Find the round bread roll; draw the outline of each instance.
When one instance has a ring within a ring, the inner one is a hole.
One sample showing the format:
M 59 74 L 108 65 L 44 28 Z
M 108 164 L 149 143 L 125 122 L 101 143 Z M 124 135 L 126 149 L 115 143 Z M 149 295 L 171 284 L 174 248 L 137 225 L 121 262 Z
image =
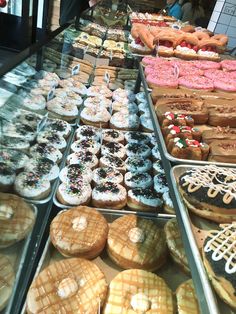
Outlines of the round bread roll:
M 53 244 L 61 254 L 67 257 L 81 257 L 89 259 L 92 259 L 96 257 L 101 253 L 105 246 L 108 232 L 108 225 L 105 218 L 95 209 L 84 206 L 79 206 L 58 214 L 51 223 L 50 228 L 50 238 Z
M 193 283 L 192 279 L 190 279 L 180 284 L 176 291 L 178 313 L 181 314 L 200 314 L 200 311 L 198 302 Z
M 39 313 L 64 313 L 93 314 L 99 312 L 105 300 L 107 292 L 107 285 L 104 274 L 101 271 L 95 264 L 87 260 L 80 258 L 72 258 L 52 263 L 39 274 L 33 281 L 28 292 L 26 303 L 28 314 Z
M 190 270 L 188 265 L 188 261 L 185 252 L 181 235 L 178 224 L 176 218 L 172 218 L 174 219 L 169 220 L 165 225 L 164 231 L 166 236 L 167 244 L 170 254 L 172 258 L 180 267 L 182 269 L 188 274 L 190 274 Z
M 21 198 L 13 194 L 0 193 L 0 200 L 1 198 L 0 207 L 0 248 L 7 247 L 21 240 L 26 237 L 33 227 L 36 218 L 31 205 L 27 203 Z
M 135 268 L 153 271 L 161 267 L 166 262 L 167 249 L 165 235 L 163 230 L 158 228 L 155 223 L 150 220 L 144 219 L 134 215 L 127 215 L 119 218 L 112 222 L 109 228 L 107 247 L 108 256 L 119 266 L 125 269 Z
M 124 313 L 147 313 L 153 314 L 160 313 L 171 314 L 175 312 L 175 305 L 173 300 L 173 296 L 171 291 L 163 279 L 152 273 L 144 270 L 134 269 L 129 269 L 121 272 L 110 282 L 107 300 L 104 309 L 103 314 Z
M 221 230 L 214 230 L 210 231 L 204 242 L 203 248 L 202 252 L 204 265 L 206 269 L 208 275 L 211 281 L 213 286 L 220 297 L 222 299 L 236 311 L 236 261 L 235 257 L 236 239 L 236 222 L 229 224 L 220 225 Z
M 0 302 L 0 311 L 2 311 L 6 306 L 12 293 L 14 285 L 15 277 L 14 271 L 12 266 L 9 260 L 6 256 L 1 254 L 0 257 L 0 289 L 1 293 Z

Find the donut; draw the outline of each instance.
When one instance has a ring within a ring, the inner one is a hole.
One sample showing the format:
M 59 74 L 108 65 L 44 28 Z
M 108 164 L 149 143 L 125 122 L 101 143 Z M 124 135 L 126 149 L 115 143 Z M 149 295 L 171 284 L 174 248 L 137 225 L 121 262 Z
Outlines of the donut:
M 167 78 L 163 76 L 164 77 L 157 77 L 151 74 L 150 74 L 146 76 L 146 80 L 150 88 L 162 87 L 169 88 L 178 88 L 178 79 L 175 77 L 174 76 Z
M 89 168 L 92 169 L 96 168 L 98 164 L 98 159 L 96 155 L 89 151 L 80 151 L 76 153 L 73 153 L 67 156 L 67 163 L 70 165 L 78 164 L 82 163 L 84 166 Z
M 193 283 L 192 279 L 188 279 L 190 280 L 185 281 L 181 284 L 178 287 L 176 291 L 177 305 L 178 313 L 181 314 L 187 314 L 191 312 L 196 314 L 200 313 L 200 310 L 198 300 Z
M 86 138 L 88 139 L 83 139 L 75 141 L 71 146 L 71 151 L 75 153 L 82 151 L 88 151 L 96 155 L 98 155 L 100 151 L 101 146 L 99 142 L 93 141 L 95 140 L 90 139 Z
M 106 87 L 108 86 L 102 85 L 100 86 L 92 86 L 88 88 L 87 92 L 87 96 L 92 97 L 103 96 L 107 98 L 111 98 L 113 93 L 109 90 L 110 89 Z
M 229 74 L 228 76 L 227 73 L 218 69 L 209 69 L 204 71 L 204 76 L 210 79 L 215 80 L 220 80 L 222 77 L 222 79 L 229 78 Z
M 158 145 L 155 145 L 152 149 L 152 157 L 153 161 L 161 160 L 161 158 L 159 150 Z
M 236 242 L 235 238 L 236 230 L 235 222 L 227 224 L 220 224 L 220 230 L 210 230 L 207 235 L 204 242 L 202 250 L 203 261 L 206 271 L 211 282 L 215 290 L 220 298 L 225 302 L 234 310 L 236 310 L 236 297 L 235 290 L 236 292 L 235 275 L 236 271 L 235 254 L 235 246 Z
M 157 193 L 161 193 L 162 194 L 168 191 L 169 191 L 169 189 L 166 178 L 165 174 L 161 173 L 159 173 L 155 175 L 153 179 L 154 181 L 154 189 Z
M 6 148 L 9 149 L 14 149 L 19 150 L 23 152 L 27 153 L 30 147 L 30 143 L 22 138 L 17 137 L 13 137 L 5 135 L 3 136 L 5 137 L 1 137 L 0 140 L 0 144 Z
M 125 146 L 126 150 L 126 153 L 128 157 L 137 156 L 139 156 L 143 158 L 148 158 L 151 154 L 151 150 L 149 146 L 145 144 L 131 143 L 130 143 Z
M 124 161 L 120 158 L 112 155 L 110 154 L 109 154 L 102 156 L 100 159 L 99 166 L 102 167 L 112 167 L 119 171 L 123 174 L 126 170 L 126 165 Z
M 135 216 L 137 215 L 125 215 L 116 219 L 110 224 L 109 228 L 107 244 L 107 252 L 110 258 L 120 267 L 127 269 L 133 268 L 138 269 L 153 271 L 161 267 L 165 263 L 167 254 L 167 249 L 164 231 L 158 227 L 153 221 Z M 142 254 L 139 254 L 141 250 Z
M 236 71 L 236 60 L 222 60 L 220 63 L 223 70 L 226 71 Z
M 55 132 L 58 134 L 59 134 L 65 138 L 68 138 L 72 130 L 72 129 L 69 123 L 65 121 L 58 119 L 47 119 L 47 121 L 45 126 L 43 129 L 44 131 Z
M 92 181 L 93 174 L 91 169 L 87 167 L 83 164 L 78 162 L 79 163 L 73 164 L 71 164 L 66 167 L 63 168 L 60 172 L 59 177 L 61 181 L 62 182 L 66 184 L 76 184 L 77 180 L 78 177 L 79 181 L 82 176 L 83 180 L 89 183 Z
M 151 132 L 151 134 L 154 130 L 153 124 L 151 119 L 150 115 L 142 114 L 140 117 L 140 121 L 142 129 L 145 132 Z
M 119 112 L 123 111 L 122 112 L 130 114 L 137 114 L 139 110 L 137 105 L 134 103 L 132 103 L 124 104 L 116 101 L 112 103 L 112 105 L 111 109 L 113 113 Z
M 52 243 L 61 254 L 67 257 L 80 257 L 88 259 L 92 259 L 98 256 L 103 250 L 106 243 L 108 232 L 108 225 L 105 218 L 95 209 L 84 206 L 79 206 L 70 209 L 57 215 L 52 221 L 50 225 L 50 238 Z
M 13 137 L 23 138 L 28 141 L 31 142 L 35 140 L 36 135 L 35 128 L 34 130 L 31 126 L 23 124 L 20 122 L 12 123 L 14 122 L 6 122 L 8 123 L 4 123 L 2 129 L 3 134 L 6 134 Z
M 105 128 L 108 127 L 108 123 L 111 118 L 111 116 L 109 112 L 104 108 L 100 107 L 102 108 L 96 109 L 97 110 L 90 108 L 86 107 L 81 111 L 80 116 L 80 118 L 83 123 L 87 125 L 91 125 L 92 126 Z
M 144 188 L 149 188 L 152 184 L 153 183 L 152 178 L 150 175 L 150 174 L 144 172 L 144 173 L 127 172 L 124 177 L 124 183 L 127 189 Z
M 161 207 L 163 203 L 161 197 L 161 195 L 156 193 L 153 189 L 149 188 L 145 189 L 139 188 L 135 188 L 137 189 L 130 189 L 128 192 L 127 206 L 132 210 L 139 211 L 155 211 L 160 207 Z
M 109 154 L 115 156 L 113 157 L 118 157 L 122 159 L 124 159 L 126 155 L 126 151 L 124 145 L 120 143 L 116 142 L 110 142 L 106 143 L 103 143 L 101 147 L 101 156 Z
M 139 121 L 139 117 L 135 114 L 130 115 L 129 113 L 118 112 L 114 114 L 113 114 L 110 120 L 110 128 L 114 129 L 130 131 L 135 130 L 137 130 L 139 127 L 140 122 Z
M 16 171 L 14 167 L 13 168 L 13 163 L 12 165 L 8 165 L 8 164 L 4 162 L 0 162 L 0 191 L 4 192 L 9 190 L 12 186 L 14 183 L 16 176 Z
M 202 70 L 206 70 L 215 69 L 219 70 L 221 68 L 221 64 L 219 62 L 211 61 L 197 61 L 197 60 L 193 62 L 194 66 Z
M 113 93 L 112 97 L 114 101 L 122 102 L 122 101 L 127 99 L 129 101 L 126 103 L 131 102 L 135 100 L 135 95 L 132 91 L 119 88 L 113 91 Z
M 124 208 L 126 204 L 127 200 L 127 193 L 125 188 L 121 185 L 117 183 L 109 182 L 104 182 L 94 188 L 92 192 L 92 204 L 94 207 L 101 208 L 105 208 L 118 210 Z
M 46 106 L 46 101 L 44 96 L 42 95 L 33 95 L 29 94 L 25 97 L 24 97 L 22 102 L 23 106 L 33 111 L 37 111 L 44 110 Z
M 138 106 L 138 108 L 140 115 L 148 115 L 146 116 L 150 115 L 150 111 L 148 107 L 147 108 L 147 103 L 140 103 Z
M 147 101 L 145 92 L 140 92 L 136 94 L 135 97 L 138 104 L 142 103 Z M 145 60 L 145 58 L 142 59 Z
M 174 215 L 176 214 L 174 206 L 171 198 L 170 195 L 169 191 L 167 191 L 162 194 L 163 204 L 163 208 L 165 213 Z
M 36 140 L 37 140 L 38 143 L 52 144 L 53 146 L 61 151 L 64 151 L 67 145 L 66 141 L 63 136 L 62 136 L 58 133 L 56 133 L 52 131 L 43 131 L 39 133 Z
M 33 145 L 30 149 L 30 155 L 34 157 L 32 158 L 47 158 L 53 161 L 54 162 L 58 163 L 60 162 L 62 158 L 62 154 L 59 149 L 58 149 L 51 144 L 47 143 L 40 143 Z
M 214 81 L 214 86 L 216 91 L 221 91 L 232 92 L 236 92 L 236 79 L 231 79 L 226 77 L 224 78 L 222 77 L 218 79 L 216 78 Z
M 156 160 L 155 163 L 154 161 L 152 166 L 154 175 L 161 173 L 161 174 L 165 174 L 165 171 L 162 165 L 161 160 Z
M 212 80 L 208 78 L 201 76 L 186 76 L 184 77 L 180 77 L 178 80 L 179 86 L 182 88 L 187 88 L 195 90 L 213 91 L 214 89 L 214 84 Z
M 148 135 L 148 134 L 143 133 L 139 132 L 126 132 L 125 135 L 125 139 L 127 144 L 130 143 L 147 144 L 151 143 L 150 142 L 150 139 Z
M 95 185 L 99 185 L 105 183 L 105 182 L 109 182 L 121 184 L 123 183 L 123 175 L 117 170 L 111 167 L 106 167 L 102 168 L 98 168 L 93 171 L 93 181 Z
M 97 265 L 90 261 L 80 258 L 71 258 L 69 259 L 64 259 L 60 261 L 52 263 L 42 271 L 39 274 L 33 281 L 28 292 L 26 302 L 27 313 L 39 313 L 45 311 L 45 307 L 50 313 L 59 313 L 62 309 L 67 313 L 77 311 L 78 314 L 87 313 L 98 313 L 103 305 L 104 304 L 107 292 L 107 283 L 104 275 Z M 51 298 L 47 298 L 50 291 Z M 45 291 L 47 292 L 45 296 Z
M 29 162 L 25 165 L 24 170 L 25 171 L 27 171 L 37 173 L 40 177 L 45 179 L 51 181 L 55 180 L 58 176 L 59 174 L 59 168 L 57 164 L 51 160 L 47 158 L 43 157 L 38 157 L 40 158 L 30 159 Z
M 197 215 L 216 222 L 225 223 L 233 221 L 236 217 L 236 201 L 234 184 L 236 180 L 236 174 L 234 169 L 228 168 L 221 168 L 213 165 L 211 166 L 206 166 L 198 168 L 193 168 L 183 173 L 179 179 L 179 190 L 188 209 Z
M 90 139 L 94 141 L 100 141 L 101 136 L 100 131 L 98 128 L 92 126 L 82 125 L 84 126 L 79 126 L 77 130 L 76 128 L 75 136 L 76 140 L 89 139 Z
M 86 86 L 82 83 L 78 81 L 74 80 L 74 78 L 72 77 L 67 80 L 70 81 L 71 81 L 73 85 L 72 91 L 76 92 L 78 94 L 83 96 L 87 95 L 87 90 Z
M 111 142 L 117 142 L 123 144 L 124 142 L 124 135 L 121 131 L 115 130 L 102 130 L 102 142 L 106 143 Z
M 76 182 L 77 183 L 61 183 L 58 188 L 56 194 L 56 196 L 59 202 L 65 205 L 69 205 L 73 206 L 80 205 L 87 205 L 90 201 L 92 192 L 90 184 L 81 177 L 77 177 Z
M 111 104 L 112 104 L 112 100 L 107 98 L 103 96 L 98 96 L 94 97 L 89 97 L 85 99 L 84 104 L 85 107 L 89 107 L 99 105 L 106 108 L 110 108 Z
M 69 122 L 74 120 L 77 118 L 78 114 L 78 110 L 77 106 L 68 102 L 63 103 L 58 97 L 56 97 L 51 100 L 47 102 L 47 110 L 51 112 L 55 118 L 58 118 Z
M 0 254 L 0 271 L 1 275 L 0 286 L 1 293 L 0 306 L 0 311 L 1 311 L 6 307 L 11 296 L 13 291 L 15 279 L 15 273 L 12 265 L 10 261 L 6 255 Z

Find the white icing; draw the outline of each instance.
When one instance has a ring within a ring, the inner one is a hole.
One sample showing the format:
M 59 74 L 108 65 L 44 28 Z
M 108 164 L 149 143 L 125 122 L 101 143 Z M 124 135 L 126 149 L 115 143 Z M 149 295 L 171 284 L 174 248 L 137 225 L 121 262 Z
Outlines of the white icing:
M 139 126 L 139 120 L 138 116 L 134 114 L 130 115 L 128 113 L 118 112 L 111 117 L 110 122 L 113 126 L 119 129 L 137 129 Z
M 87 218 L 84 216 L 79 216 L 81 217 L 77 217 L 73 219 L 72 224 L 72 228 L 76 231 L 82 231 L 86 229 L 88 224 Z
M 67 161 L 70 164 L 76 164 L 81 162 L 86 166 L 90 168 L 94 168 L 98 163 L 98 159 L 95 154 L 90 155 L 92 159 L 90 160 L 84 160 L 84 159 L 86 152 L 80 152 L 76 153 L 73 153 L 69 155 L 68 154 Z
M 0 205 L 0 221 L 3 220 L 8 220 L 12 218 L 14 214 L 14 210 L 13 209 L 10 205 L 3 203 L 1 204 Z
M 74 279 L 70 278 L 65 278 L 59 283 L 57 292 L 58 296 L 62 299 L 66 299 L 71 297 L 76 294 L 77 290 L 78 292 L 79 287 L 77 283 Z
M 102 157 L 104 155 L 110 154 L 114 156 L 118 157 L 122 159 L 125 157 L 126 153 L 126 151 L 124 145 L 120 143 L 114 142 L 109 142 L 108 144 L 104 143 L 101 147 L 101 153 Z M 113 148 L 112 150 L 113 145 L 117 148 L 118 151 L 114 151 L 113 153 Z M 109 146 L 111 146 L 112 144 L 112 147 Z
M 54 99 L 47 102 L 47 109 L 52 112 L 53 112 L 62 116 L 71 117 L 77 117 L 78 113 L 78 109 L 76 105 L 69 103 L 71 102 L 65 103 L 61 103 L 61 101 L 59 98 L 59 97 L 54 98 Z
M 169 187 L 164 183 L 160 180 L 160 176 L 159 175 L 161 174 L 156 174 L 158 175 L 155 175 L 153 179 L 154 181 L 154 188 L 157 193 L 161 193 L 162 194 L 166 192 L 167 191 L 169 191 Z
M 55 132 L 51 131 L 42 131 L 44 132 L 40 132 L 37 137 L 37 142 L 40 143 L 52 144 L 54 147 L 60 150 L 64 150 L 67 144 L 67 143 L 63 136 L 59 135 L 61 134 L 56 134 Z M 51 138 L 54 137 L 54 139 Z
M 214 57 L 218 57 L 220 55 L 218 53 L 211 51 L 204 51 L 200 49 L 198 52 L 199 55 L 202 56 Z
M 85 181 L 89 183 L 91 182 L 93 176 L 92 171 L 92 170 L 84 165 L 78 161 L 76 164 L 71 164 L 68 166 L 63 168 L 60 172 L 59 177 L 62 182 L 68 184 L 70 183 L 70 178 L 68 178 L 68 169 L 74 166 L 72 165 L 76 165 L 75 166 L 79 164 L 81 165 L 78 172 L 77 171 L 77 175 L 81 177 L 82 176 Z M 75 167 L 74 167 L 75 169 L 77 168 Z
M 87 95 L 91 97 L 95 97 L 99 96 L 100 97 L 101 95 L 107 98 L 111 98 L 112 96 L 112 91 L 108 90 L 110 89 L 106 87 L 108 86 L 102 85 L 100 86 L 92 86 L 88 88 Z
M 78 205 L 83 204 L 90 198 L 92 191 L 90 184 L 86 182 L 82 182 L 80 186 L 78 185 L 75 186 L 79 189 L 79 192 L 77 193 L 73 193 L 72 191 L 68 191 L 69 185 L 63 183 L 59 185 L 58 192 L 59 193 L 61 194 L 65 202 L 70 205 Z
M 114 193 L 110 191 L 101 192 L 97 190 L 99 186 L 94 188 L 92 192 L 92 198 L 95 200 L 102 200 L 103 202 L 116 201 L 122 201 L 126 198 L 127 194 L 126 190 L 122 185 L 114 183 L 114 184 L 119 190 L 119 192 L 118 193 Z M 106 183 L 99 185 L 101 186 L 105 185 L 106 187 Z
M 124 139 L 124 134 L 121 132 L 117 130 L 104 130 L 103 129 L 102 134 L 103 141 L 110 142 L 122 142 Z M 118 133 L 118 137 L 115 137 L 115 138 L 109 133 L 113 131 L 114 131 L 117 135 Z
M 48 169 L 48 173 L 44 174 L 39 173 L 41 177 L 45 179 L 50 181 L 54 180 L 58 177 L 59 173 L 59 169 L 58 165 L 54 164 L 51 164 L 50 167 L 50 169 Z M 37 170 L 37 166 L 42 162 L 39 157 L 35 159 L 30 159 L 28 163 L 25 165 L 24 170 L 27 171 L 34 172 Z
M 151 154 L 151 150 L 149 146 L 145 144 L 131 143 L 125 146 L 126 149 L 126 153 L 128 157 L 137 156 L 139 156 L 143 158 L 148 158 Z M 135 151 L 132 150 L 133 147 L 135 147 Z
M 110 120 L 111 116 L 109 112 L 104 108 L 103 107 L 97 108 L 85 107 L 82 111 L 80 115 L 81 117 L 82 118 L 89 121 L 98 123 L 101 122 L 107 122 Z
M 44 157 L 49 159 L 55 162 L 57 162 L 62 159 L 62 153 L 56 148 L 54 146 L 47 143 L 45 149 L 47 149 L 42 152 L 43 153 L 37 152 L 38 147 L 39 148 L 43 146 L 40 144 L 36 144 L 30 148 L 30 153 L 33 157 L 37 158 L 38 157 Z
M 136 97 L 137 102 L 140 103 L 146 102 L 146 97 L 145 92 L 140 92 L 138 93 L 137 93 L 135 97 Z
M 158 197 L 154 198 L 147 198 L 141 195 L 134 195 L 133 190 L 129 190 L 128 192 L 128 196 L 133 199 L 140 203 L 141 203 L 148 206 L 154 207 L 158 207 L 162 205 L 162 200 L 159 198 Z
M 161 160 L 161 158 L 159 150 L 157 144 L 152 150 L 152 155 L 155 160 Z
M 181 47 L 179 44 L 176 48 L 176 50 L 184 53 L 185 54 L 192 54 L 196 55 L 197 54 L 195 50 L 187 47 Z
M 142 229 L 141 229 L 137 227 L 130 229 L 128 235 L 129 238 L 131 242 L 136 243 L 143 243 L 145 239 L 145 235 Z
M 118 157 L 117 157 L 110 155 L 105 155 L 100 158 L 100 163 L 107 167 L 112 167 L 118 170 L 122 171 L 126 170 L 126 166 L 124 161 Z M 115 162 L 114 161 L 114 160 L 117 161 L 115 160 L 119 161 L 119 166 L 117 166 Z
M 165 174 L 165 172 L 161 164 L 160 165 L 160 161 L 155 161 L 153 164 L 154 174 L 159 174 L 157 173 L 164 174 Z
M 139 156 L 131 156 L 133 157 L 128 157 L 125 162 L 126 164 L 127 170 L 133 172 L 137 172 L 141 173 L 146 172 L 150 170 L 152 166 L 152 162 L 148 159 L 145 159 Z M 141 161 L 143 162 L 143 164 L 142 166 L 138 165 L 138 162 Z
M 44 97 L 41 95 L 29 95 L 28 97 L 24 98 L 23 103 L 24 106 L 27 107 L 32 110 L 41 110 L 45 109 L 46 105 L 46 101 Z
M 98 168 L 93 171 L 93 180 L 97 185 L 100 184 L 107 182 L 119 183 L 119 184 L 123 182 L 123 176 L 120 172 L 115 169 L 111 167 L 105 167 L 103 168 Z M 103 178 L 99 175 L 99 171 L 102 169 L 106 172 L 106 176 L 107 177 Z
M 127 172 L 125 175 L 125 181 L 124 179 L 125 185 L 129 188 L 147 188 L 151 186 L 152 184 L 152 177 L 147 173 L 143 173 Z M 134 177 L 138 177 L 137 176 L 141 179 L 138 181 L 133 180 Z
M 169 192 L 170 191 L 167 191 L 163 193 L 162 197 L 164 202 L 168 207 L 173 208 L 173 206 L 174 208 L 173 203 L 170 197 Z
M 136 313 L 140 312 L 141 313 L 145 313 L 150 310 L 151 304 L 151 303 L 149 299 L 145 294 L 140 292 L 140 293 L 137 294 L 132 296 L 131 301 L 131 305 L 133 309 Z
M 140 45 L 141 44 L 136 44 L 134 40 L 130 43 L 131 48 L 132 48 L 136 50 L 138 50 L 142 52 L 142 51 L 145 52 L 151 52 L 151 48 L 150 50 L 148 47 Z
M 3 185 L 8 186 L 13 184 L 15 180 L 16 176 L 14 172 L 13 174 L 6 175 L 2 174 L 0 174 L 0 185 Z
M 150 131 L 153 131 L 154 129 L 153 124 L 151 120 L 150 115 L 148 115 L 144 114 L 140 116 L 140 121 L 142 126 Z
M 125 135 L 125 139 L 127 143 L 131 143 L 148 144 L 150 141 L 149 137 L 146 133 L 134 132 L 126 132 Z
M 70 133 L 72 129 L 69 123 L 65 121 L 58 119 L 48 119 L 45 128 L 44 126 L 44 130 L 53 131 L 57 133 L 58 135 L 58 133 L 62 136 L 67 137 Z M 57 127 L 57 126 L 61 126 L 62 130 L 58 130 Z
M 76 131 L 76 138 L 77 140 L 88 139 L 88 138 L 98 142 L 99 141 L 100 141 L 101 136 L 101 132 L 99 128 L 93 127 L 94 126 L 82 125 L 84 126 L 79 126 L 79 127 Z M 87 134 L 85 133 L 88 132 Z M 89 132 L 89 136 L 88 134 Z
M 71 150 L 76 153 L 76 152 L 85 151 L 89 151 L 94 154 L 98 154 L 99 151 L 101 146 L 100 143 L 97 142 L 91 139 L 87 139 L 78 140 L 74 142 L 73 143 L 71 146 Z M 83 145 L 86 144 L 85 146 Z
M 101 96 L 102 97 L 96 96 L 98 97 L 88 97 L 84 102 L 84 106 L 89 107 L 98 105 L 106 108 L 110 108 L 110 107 L 112 103 L 112 101 L 111 100 Z

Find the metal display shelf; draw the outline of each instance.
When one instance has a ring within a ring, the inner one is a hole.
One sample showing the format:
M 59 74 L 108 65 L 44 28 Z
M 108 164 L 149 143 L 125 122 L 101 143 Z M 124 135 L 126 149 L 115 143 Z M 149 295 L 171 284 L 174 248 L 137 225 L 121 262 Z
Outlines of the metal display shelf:
M 135 92 L 138 92 L 142 83 L 146 96 L 154 129 L 154 132 L 156 136 L 159 149 L 168 184 L 170 190 L 170 194 L 176 211 L 176 215 L 177 219 L 181 232 L 184 246 L 192 276 L 197 295 L 200 308 L 202 314 L 220 314 L 216 300 L 215 294 L 211 288 L 209 281 L 202 263 L 200 254 L 192 231 L 189 218 L 186 212 L 183 208 L 182 202 L 178 196 L 175 185 L 173 183 L 171 175 L 171 164 L 169 160 L 167 160 L 163 151 L 163 146 L 161 142 L 163 139 L 160 127 L 154 109 L 152 101 L 146 81 L 142 65 L 140 62 L 139 69 L 139 73 L 138 78 L 136 84 L 136 88 Z

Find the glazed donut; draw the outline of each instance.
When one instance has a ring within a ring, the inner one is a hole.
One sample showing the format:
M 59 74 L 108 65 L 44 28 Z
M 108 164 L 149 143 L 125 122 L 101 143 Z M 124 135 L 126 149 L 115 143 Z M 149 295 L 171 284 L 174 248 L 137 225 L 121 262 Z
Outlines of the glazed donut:
M 211 38 L 220 42 L 221 45 L 226 46 L 228 42 L 228 36 L 223 34 L 217 34 L 212 37 Z

